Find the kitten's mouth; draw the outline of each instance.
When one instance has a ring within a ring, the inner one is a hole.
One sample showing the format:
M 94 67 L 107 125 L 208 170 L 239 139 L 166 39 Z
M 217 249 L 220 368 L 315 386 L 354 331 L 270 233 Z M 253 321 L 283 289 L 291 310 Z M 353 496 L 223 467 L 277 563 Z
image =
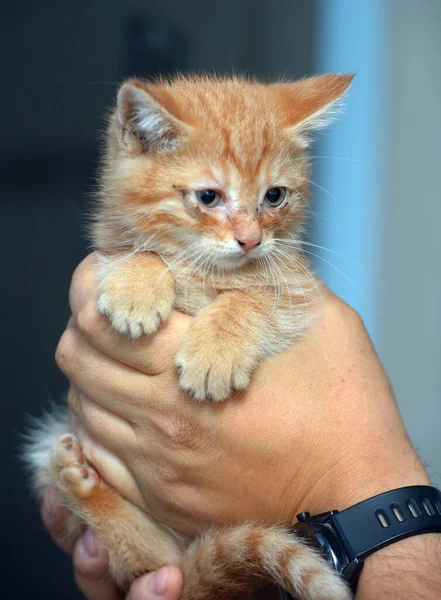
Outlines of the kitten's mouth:
M 263 243 L 259 242 L 258 244 L 254 245 L 251 249 L 247 249 L 243 248 L 241 250 L 240 256 L 246 259 L 251 261 L 263 257 L 268 249 L 268 245 L 265 245 L 265 249 L 263 249 Z
M 234 270 L 240 268 L 249 263 L 253 262 L 262 257 L 262 252 L 256 248 L 248 252 L 242 251 L 243 252 L 227 255 L 221 255 L 216 262 L 217 266 L 222 269 L 229 270 Z

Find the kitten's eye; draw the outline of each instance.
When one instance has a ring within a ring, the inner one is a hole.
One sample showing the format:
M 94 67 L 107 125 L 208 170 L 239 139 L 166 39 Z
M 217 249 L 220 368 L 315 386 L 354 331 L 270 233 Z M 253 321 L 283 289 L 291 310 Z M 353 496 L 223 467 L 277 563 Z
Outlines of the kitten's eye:
M 281 205 L 285 199 L 287 194 L 286 188 L 280 187 L 271 188 L 266 192 L 265 199 L 268 204 L 273 207 L 277 207 Z
M 220 193 L 210 189 L 202 190 L 195 193 L 198 200 L 203 204 L 208 207 L 213 207 L 217 206 L 222 199 L 222 197 Z

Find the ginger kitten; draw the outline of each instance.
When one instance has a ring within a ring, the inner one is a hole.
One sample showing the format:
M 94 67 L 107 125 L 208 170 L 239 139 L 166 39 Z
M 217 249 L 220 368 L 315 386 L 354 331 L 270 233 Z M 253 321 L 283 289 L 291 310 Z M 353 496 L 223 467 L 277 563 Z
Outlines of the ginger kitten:
M 134 80 L 123 83 L 109 125 L 107 146 L 100 176 L 100 195 L 93 226 L 94 245 L 100 253 L 98 311 L 107 315 L 116 331 L 134 338 L 153 334 L 174 308 L 196 316 L 192 326 L 184 338 L 175 359 L 182 388 L 197 400 L 223 401 L 235 391 L 246 388 L 258 363 L 288 346 L 304 332 L 313 313 L 320 285 L 310 272 L 301 251 L 300 239 L 307 204 L 309 169 L 305 153 L 311 132 L 327 123 L 334 107 L 350 86 L 352 76 L 326 75 L 288 83 L 264 84 L 240 78 L 181 77 L 152 84 Z M 38 494 L 48 485 L 55 485 L 66 504 L 72 509 L 71 530 L 76 530 L 85 523 L 101 534 L 109 549 L 111 574 L 124 588 L 139 574 L 171 563 L 182 567 L 186 576 L 184 600 L 205 600 L 236 597 L 268 582 L 280 585 L 301 600 L 348 600 L 350 591 L 325 562 L 284 528 L 245 524 L 230 528 L 206 530 L 195 541 L 183 538 L 137 509 L 104 483 L 89 464 L 73 434 L 75 418 L 68 411 L 42 421 L 28 445 L 27 460 L 33 470 Z

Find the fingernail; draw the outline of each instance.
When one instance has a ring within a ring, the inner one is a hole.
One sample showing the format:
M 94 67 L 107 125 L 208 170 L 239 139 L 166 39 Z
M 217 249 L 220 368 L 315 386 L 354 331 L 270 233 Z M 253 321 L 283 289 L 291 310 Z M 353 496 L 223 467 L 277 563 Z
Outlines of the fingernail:
M 57 515 L 58 510 L 60 506 L 60 500 L 59 496 L 57 492 L 54 488 L 49 488 L 45 493 L 43 499 L 42 513 L 43 521 L 47 526 L 52 524 L 55 519 Z
M 86 531 L 83 536 L 83 540 L 82 540 L 85 550 L 89 557 L 94 558 L 97 556 L 96 538 L 93 530 L 89 528 Z
M 169 569 L 165 567 L 156 572 L 149 575 L 148 578 L 148 590 L 157 596 L 163 596 L 167 591 L 167 581 L 169 574 Z

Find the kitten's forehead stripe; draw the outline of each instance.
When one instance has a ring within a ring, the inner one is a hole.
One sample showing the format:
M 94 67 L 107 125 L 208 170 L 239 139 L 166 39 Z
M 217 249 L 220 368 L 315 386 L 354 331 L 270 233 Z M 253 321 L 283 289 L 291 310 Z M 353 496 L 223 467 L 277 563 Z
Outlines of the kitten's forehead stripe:
M 194 127 L 200 127 L 201 131 L 212 151 L 216 148 L 221 159 L 235 165 L 242 174 L 256 176 L 264 160 L 270 153 L 272 144 L 280 137 L 281 119 L 274 116 L 274 106 L 268 99 L 265 85 L 232 79 L 223 81 L 197 80 L 178 80 L 172 83 L 169 88 L 183 108 L 181 117 Z
M 255 168 L 256 173 L 258 173 L 262 165 L 263 161 L 266 157 L 270 148 L 270 142 L 269 125 L 266 123 L 262 133 L 262 143 L 260 153 L 260 155 L 257 160 Z

